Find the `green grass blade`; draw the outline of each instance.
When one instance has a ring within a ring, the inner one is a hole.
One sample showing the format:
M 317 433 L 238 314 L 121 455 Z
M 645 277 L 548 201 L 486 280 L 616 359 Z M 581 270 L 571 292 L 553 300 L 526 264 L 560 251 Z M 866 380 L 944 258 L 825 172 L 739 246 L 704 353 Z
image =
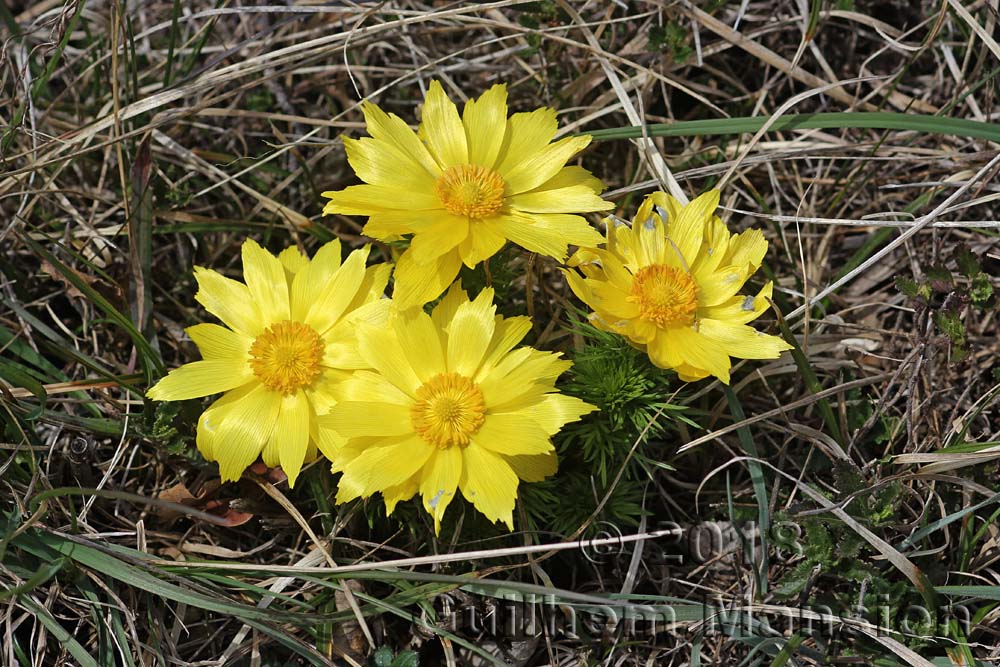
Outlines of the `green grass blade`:
M 633 139 L 646 136 L 659 137 L 680 137 L 755 133 L 770 122 L 769 131 L 783 131 L 799 129 L 832 129 L 845 128 L 908 131 L 984 139 L 1000 143 L 1000 124 L 975 121 L 965 119 L 890 112 L 829 112 L 825 113 L 793 114 L 780 117 L 771 122 L 770 116 L 760 116 L 697 120 L 648 125 L 644 127 L 629 127 L 613 128 L 584 132 L 596 140 Z

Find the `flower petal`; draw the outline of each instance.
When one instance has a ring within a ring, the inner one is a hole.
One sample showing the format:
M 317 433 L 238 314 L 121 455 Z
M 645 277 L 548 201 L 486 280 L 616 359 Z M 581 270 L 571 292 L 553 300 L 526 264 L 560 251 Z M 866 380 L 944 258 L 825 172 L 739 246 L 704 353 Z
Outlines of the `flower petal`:
M 507 116 L 507 92 L 505 84 L 496 84 L 474 101 L 470 99 L 465 105 L 462 119 L 465 130 L 469 156 L 468 163 L 493 168 L 503 142 Z
M 558 458 L 554 452 L 531 456 L 512 456 L 503 458 L 509 464 L 516 475 L 522 480 L 528 482 L 539 482 L 556 473 L 558 468 Z
M 341 265 L 341 245 L 339 240 L 334 239 L 319 248 L 312 259 L 306 267 L 296 273 L 291 283 L 290 300 L 291 320 L 303 322 L 309 310 L 323 292 L 329 289 L 329 283 L 336 274 Z
M 438 171 L 433 173 L 404 149 L 387 141 L 371 138 L 351 139 L 344 136 L 343 141 L 349 163 L 359 178 L 367 184 L 386 186 L 421 192 L 432 192 Z M 413 137 L 413 131 L 406 127 L 407 132 Z M 428 153 L 427 160 L 432 162 Z
M 470 223 L 468 235 L 460 245 L 459 250 L 463 263 L 470 268 L 474 267 L 495 254 L 504 246 L 507 240 L 502 233 L 502 229 L 496 221 L 488 219 L 475 220 Z
M 328 413 L 317 417 L 324 428 L 331 428 L 344 438 L 381 436 L 385 437 L 402 435 L 413 432 L 409 406 L 383 402 L 341 401 L 332 407 Z
M 731 363 L 728 355 L 720 344 L 695 331 L 691 328 L 685 327 L 670 330 L 669 339 L 671 345 L 676 346 L 677 354 L 689 365 L 716 377 L 725 384 L 729 385 Z
M 496 308 L 493 302 L 494 291 L 490 288 L 485 288 L 473 301 L 464 303 L 459 306 L 448 328 L 447 351 L 447 370 L 471 378 L 475 375 L 482 362 L 495 329 L 495 314 Z
M 244 277 L 252 298 L 257 305 L 264 320 L 269 324 L 286 320 L 290 318 L 289 297 L 289 284 L 282 264 L 275 256 L 262 248 L 254 241 L 248 239 L 242 246 Z
M 419 488 L 424 507 L 434 520 L 435 534 L 439 534 L 441 522 L 447 507 L 454 497 L 462 475 L 463 457 L 461 449 L 455 446 L 436 450 L 422 470 Z
M 367 362 L 398 389 L 413 397 L 422 383 L 412 368 L 406 355 L 399 343 L 395 327 L 376 327 L 363 325 L 359 327 L 358 334 L 359 349 L 362 356 Z
M 434 261 L 439 257 L 455 248 L 467 238 L 469 234 L 470 224 L 468 218 L 442 213 L 437 216 L 433 223 L 422 227 L 414 234 L 409 251 L 416 263 L 423 264 Z
M 455 105 L 448 97 L 437 80 L 433 80 L 430 84 L 423 107 L 418 135 L 424 142 L 440 166 L 446 168 L 450 166 L 469 163 L 469 156 L 466 139 L 465 130 Z
M 779 357 L 782 351 L 789 350 L 792 346 L 779 337 L 765 334 L 747 325 L 741 324 L 735 324 L 709 319 L 699 320 L 699 333 L 707 339 L 719 345 L 729 356 L 745 359 L 775 359 Z
M 500 216 L 495 219 L 500 223 L 501 233 L 509 239 L 528 250 L 561 260 L 566 258 L 568 244 L 593 247 L 600 244 L 604 241 L 603 237 L 580 216 L 559 214 L 542 214 L 529 216 L 525 214 L 514 213 Z
M 547 146 L 540 152 L 522 161 L 508 171 L 501 173 L 511 193 L 515 194 L 529 191 L 536 188 L 557 175 L 569 159 L 588 146 L 591 141 L 591 136 L 581 136 L 567 137 Z
M 398 342 L 416 375 L 422 383 L 426 383 L 432 377 L 445 371 L 446 365 L 442 338 L 429 315 L 422 311 L 414 310 L 400 316 L 394 321 Z
M 414 400 L 401 390 L 388 379 L 380 374 L 369 371 L 357 371 L 352 374 L 350 378 L 337 386 L 337 395 L 340 401 L 377 402 L 396 404 L 409 407 Z
M 534 455 L 546 453 L 553 449 L 547 433 L 543 430 L 535 419 L 525 411 L 491 414 L 487 415 L 484 422 L 473 436 L 471 441 L 482 447 L 502 455 Z
M 269 390 L 262 385 L 258 385 L 251 392 L 228 407 L 221 419 L 215 434 L 213 446 L 213 454 L 219 465 L 222 481 L 234 481 L 239 479 L 245 469 L 259 456 L 275 425 L 281 401 L 279 395 Z
M 523 162 L 540 154 L 547 147 L 557 131 L 558 127 L 555 109 L 545 107 L 529 112 L 515 113 L 507 121 L 503 144 L 496 169 L 502 175 L 509 172 Z
M 582 416 L 598 409 L 594 406 L 589 404 L 578 398 L 556 393 L 544 394 L 541 400 L 533 399 L 529 403 L 519 401 L 507 405 L 505 409 L 522 411 L 540 426 L 547 435 L 554 435 L 567 423 L 578 421 Z M 487 424 L 490 418 L 497 417 L 508 413 L 499 413 L 487 418 Z M 519 454 L 524 452 L 513 452 Z
M 455 282 L 451 286 L 446 294 L 433 308 L 431 314 L 432 319 L 436 327 L 440 330 L 444 330 L 448 327 L 459 307 L 463 303 L 469 301 L 467 292 L 463 290 L 459 282 Z
M 309 265 L 309 259 L 293 245 L 284 249 L 278 256 L 278 258 L 286 272 L 286 278 L 290 281 L 291 277 Z
M 184 330 L 195 343 L 204 359 L 229 359 L 246 360 L 253 339 L 224 327 L 210 323 L 200 323 Z
M 310 307 L 303 321 L 317 331 L 321 336 L 335 324 L 344 314 L 348 306 L 355 297 L 365 275 L 365 264 L 371 247 L 367 245 L 351 253 Z
M 498 455 L 471 442 L 463 451 L 463 473 L 460 485 L 463 496 L 491 521 L 502 521 L 509 530 L 513 530 L 512 513 L 517 494 L 518 478 L 508 463 Z
M 382 490 L 387 515 L 391 515 L 399 502 L 408 500 L 414 496 L 418 490 L 419 486 L 419 475 L 414 475 L 402 484 L 387 488 Z
M 433 191 L 410 190 L 396 185 L 372 185 L 365 184 L 351 186 L 339 191 L 323 191 L 322 196 L 329 198 L 323 209 L 324 215 L 334 214 L 357 215 L 371 215 L 380 211 L 424 211 L 441 209 L 441 203 Z
M 422 305 L 436 298 L 453 282 L 458 274 L 462 262 L 459 252 L 455 249 L 426 264 L 420 264 L 414 261 L 410 251 L 404 252 L 398 260 L 395 271 L 395 282 L 392 300 L 403 310 Z
M 223 276 L 216 271 L 195 266 L 194 273 L 199 289 L 195 296 L 196 300 L 211 313 L 216 316 L 232 329 L 254 338 L 267 327 L 259 309 L 251 295 L 249 288 L 244 284 Z
M 215 437 L 219 425 L 227 412 L 229 406 L 244 397 L 258 385 L 254 384 L 247 384 L 239 388 L 228 392 L 213 402 L 199 417 L 196 433 L 196 444 L 206 461 L 215 462 L 214 452 Z
M 391 444 L 382 446 L 370 446 L 361 451 L 359 455 L 344 466 L 343 477 L 340 483 L 345 496 L 360 488 L 362 497 L 367 497 L 380 490 L 402 484 L 422 468 L 436 448 L 414 435 Z M 338 491 L 337 502 L 346 502 Z
M 554 189 L 538 190 L 510 196 L 505 199 L 508 206 L 515 210 L 536 213 L 561 213 L 603 211 L 613 208 L 613 204 L 602 199 L 589 188 L 583 185 L 575 185 Z
M 147 397 L 160 401 L 174 401 L 191 399 L 229 391 L 254 380 L 253 372 L 248 363 L 241 359 L 228 358 L 201 360 L 185 364 L 171 371 L 155 385 L 146 392 Z
M 268 443 L 273 442 L 278 450 L 280 463 L 283 471 L 288 477 L 289 488 L 293 488 L 306 457 L 310 436 L 311 406 L 303 390 L 299 390 L 297 393 L 282 397 L 275 426 Z
M 667 232 L 671 240 L 683 257 L 686 267 L 689 271 L 696 258 L 701 247 L 706 225 L 711 219 L 719 204 L 720 192 L 716 190 L 709 190 L 684 206 L 676 217 L 669 220 L 667 228 Z
M 374 139 L 384 142 L 385 146 L 403 153 L 407 159 L 415 162 L 435 178 L 440 175 L 440 168 L 431 155 L 427 148 L 420 140 L 415 132 L 400 118 L 394 114 L 387 114 L 372 102 L 364 101 L 361 106 L 365 118 L 367 131 Z

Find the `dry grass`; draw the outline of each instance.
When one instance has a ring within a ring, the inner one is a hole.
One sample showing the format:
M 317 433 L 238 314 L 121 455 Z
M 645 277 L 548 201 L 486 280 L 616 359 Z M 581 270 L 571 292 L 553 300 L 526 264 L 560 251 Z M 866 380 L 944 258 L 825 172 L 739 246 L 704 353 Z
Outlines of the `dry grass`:
M 803 528 L 806 545 L 829 538 L 835 546 L 796 595 L 774 595 L 806 556 L 790 554 L 773 530 L 764 531 L 766 561 L 733 542 L 704 562 L 662 560 L 662 535 L 627 543 L 611 557 L 537 547 L 568 538 L 541 530 L 509 536 L 468 529 L 440 542 L 415 512 L 394 521 L 363 505 L 332 506 L 335 478 L 313 465 L 295 491 L 260 470 L 226 486 L 192 448 L 197 402 L 172 411 L 142 399 L 149 380 L 196 355 L 182 328 L 204 318 L 193 299 L 193 264 L 238 272 L 237 247 L 248 234 L 274 249 L 293 243 L 310 250 L 333 235 L 359 246 L 362 219 L 321 216 L 321 192 L 353 183 L 338 136 L 364 131 L 358 103 L 364 97 L 413 120 L 429 79 L 440 79 L 453 99 L 467 99 L 497 82 L 508 82 L 513 110 L 555 105 L 565 133 L 676 121 L 821 112 L 892 111 L 998 123 L 997 1 L 687 2 L 304 3 L 288 5 L 38 0 L 0 8 L 3 24 L 0 300 L 0 526 L 0 665 L 361 664 L 376 645 L 417 649 L 423 664 L 650 665 L 822 664 L 851 656 L 919 666 L 969 659 L 1000 660 L 996 630 L 1000 541 L 995 525 L 1000 475 L 996 299 L 977 300 L 985 285 L 998 286 L 1000 212 L 996 142 L 954 134 L 845 128 L 598 141 L 581 158 L 605 182 L 621 216 L 629 218 L 642 194 L 658 187 L 689 197 L 721 183 L 730 227 L 762 226 L 771 243 L 765 270 L 779 286 L 774 300 L 801 352 L 775 362 L 744 364 L 729 391 L 707 381 L 676 395 L 700 426 L 631 449 L 676 470 L 651 468 L 641 497 L 647 516 L 633 533 L 651 533 L 669 519 L 686 528 L 703 522 L 786 521 Z M 711 595 L 772 622 L 800 604 L 844 600 L 873 607 L 876 592 L 891 601 L 893 617 L 908 604 L 969 603 L 969 632 L 934 629 L 935 641 L 884 632 L 864 618 L 831 621 L 835 634 L 770 634 L 758 624 L 735 637 L 706 626 L 700 604 Z M 678 622 L 653 636 L 632 635 L 603 621 L 576 631 L 448 629 L 443 604 L 488 612 L 502 593 L 544 594 L 586 613 L 620 592 L 638 604 L 674 605 Z M 571 296 L 551 260 L 512 253 L 511 264 L 522 276 L 500 309 L 534 314 L 536 345 L 572 350 L 565 307 Z M 913 279 L 923 296 L 905 295 L 895 279 Z M 835 553 L 857 539 L 857 555 Z

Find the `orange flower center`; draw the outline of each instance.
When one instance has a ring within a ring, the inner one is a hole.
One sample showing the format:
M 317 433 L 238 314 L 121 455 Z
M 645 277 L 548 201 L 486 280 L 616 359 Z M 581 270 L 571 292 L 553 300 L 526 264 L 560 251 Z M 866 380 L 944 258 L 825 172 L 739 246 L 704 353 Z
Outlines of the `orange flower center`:
M 456 215 L 477 219 L 487 218 L 500 210 L 503 204 L 504 194 L 506 185 L 500 174 L 491 169 L 476 165 L 464 164 L 450 167 L 436 180 L 435 192 L 445 209 Z
M 468 378 L 456 373 L 444 373 L 432 377 L 416 391 L 417 402 L 411 407 L 411 422 L 416 432 L 426 441 L 442 449 L 457 445 L 465 447 L 484 422 L 486 408 L 483 395 L 478 386 Z
M 322 340 L 316 331 L 306 324 L 286 320 L 273 325 L 257 336 L 250 349 L 250 364 L 256 376 L 268 388 L 286 395 L 294 394 L 298 389 L 310 385 L 320 373 L 320 364 L 324 351 Z
M 687 326 L 693 323 L 698 304 L 697 299 L 697 284 L 688 272 L 664 265 L 651 265 L 640 269 L 634 276 L 631 292 L 627 300 L 639 306 L 641 318 L 663 328 L 682 326 Z

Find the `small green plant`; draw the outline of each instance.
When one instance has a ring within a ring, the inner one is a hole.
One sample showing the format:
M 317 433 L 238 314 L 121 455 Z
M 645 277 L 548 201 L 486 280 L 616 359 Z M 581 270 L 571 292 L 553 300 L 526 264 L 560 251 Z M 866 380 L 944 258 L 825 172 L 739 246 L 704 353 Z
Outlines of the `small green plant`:
M 417 653 L 410 650 L 406 650 L 396 654 L 387 646 L 382 646 L 372 655 L 371 662 L 372 667 L 419 667 L 419 657 Z

